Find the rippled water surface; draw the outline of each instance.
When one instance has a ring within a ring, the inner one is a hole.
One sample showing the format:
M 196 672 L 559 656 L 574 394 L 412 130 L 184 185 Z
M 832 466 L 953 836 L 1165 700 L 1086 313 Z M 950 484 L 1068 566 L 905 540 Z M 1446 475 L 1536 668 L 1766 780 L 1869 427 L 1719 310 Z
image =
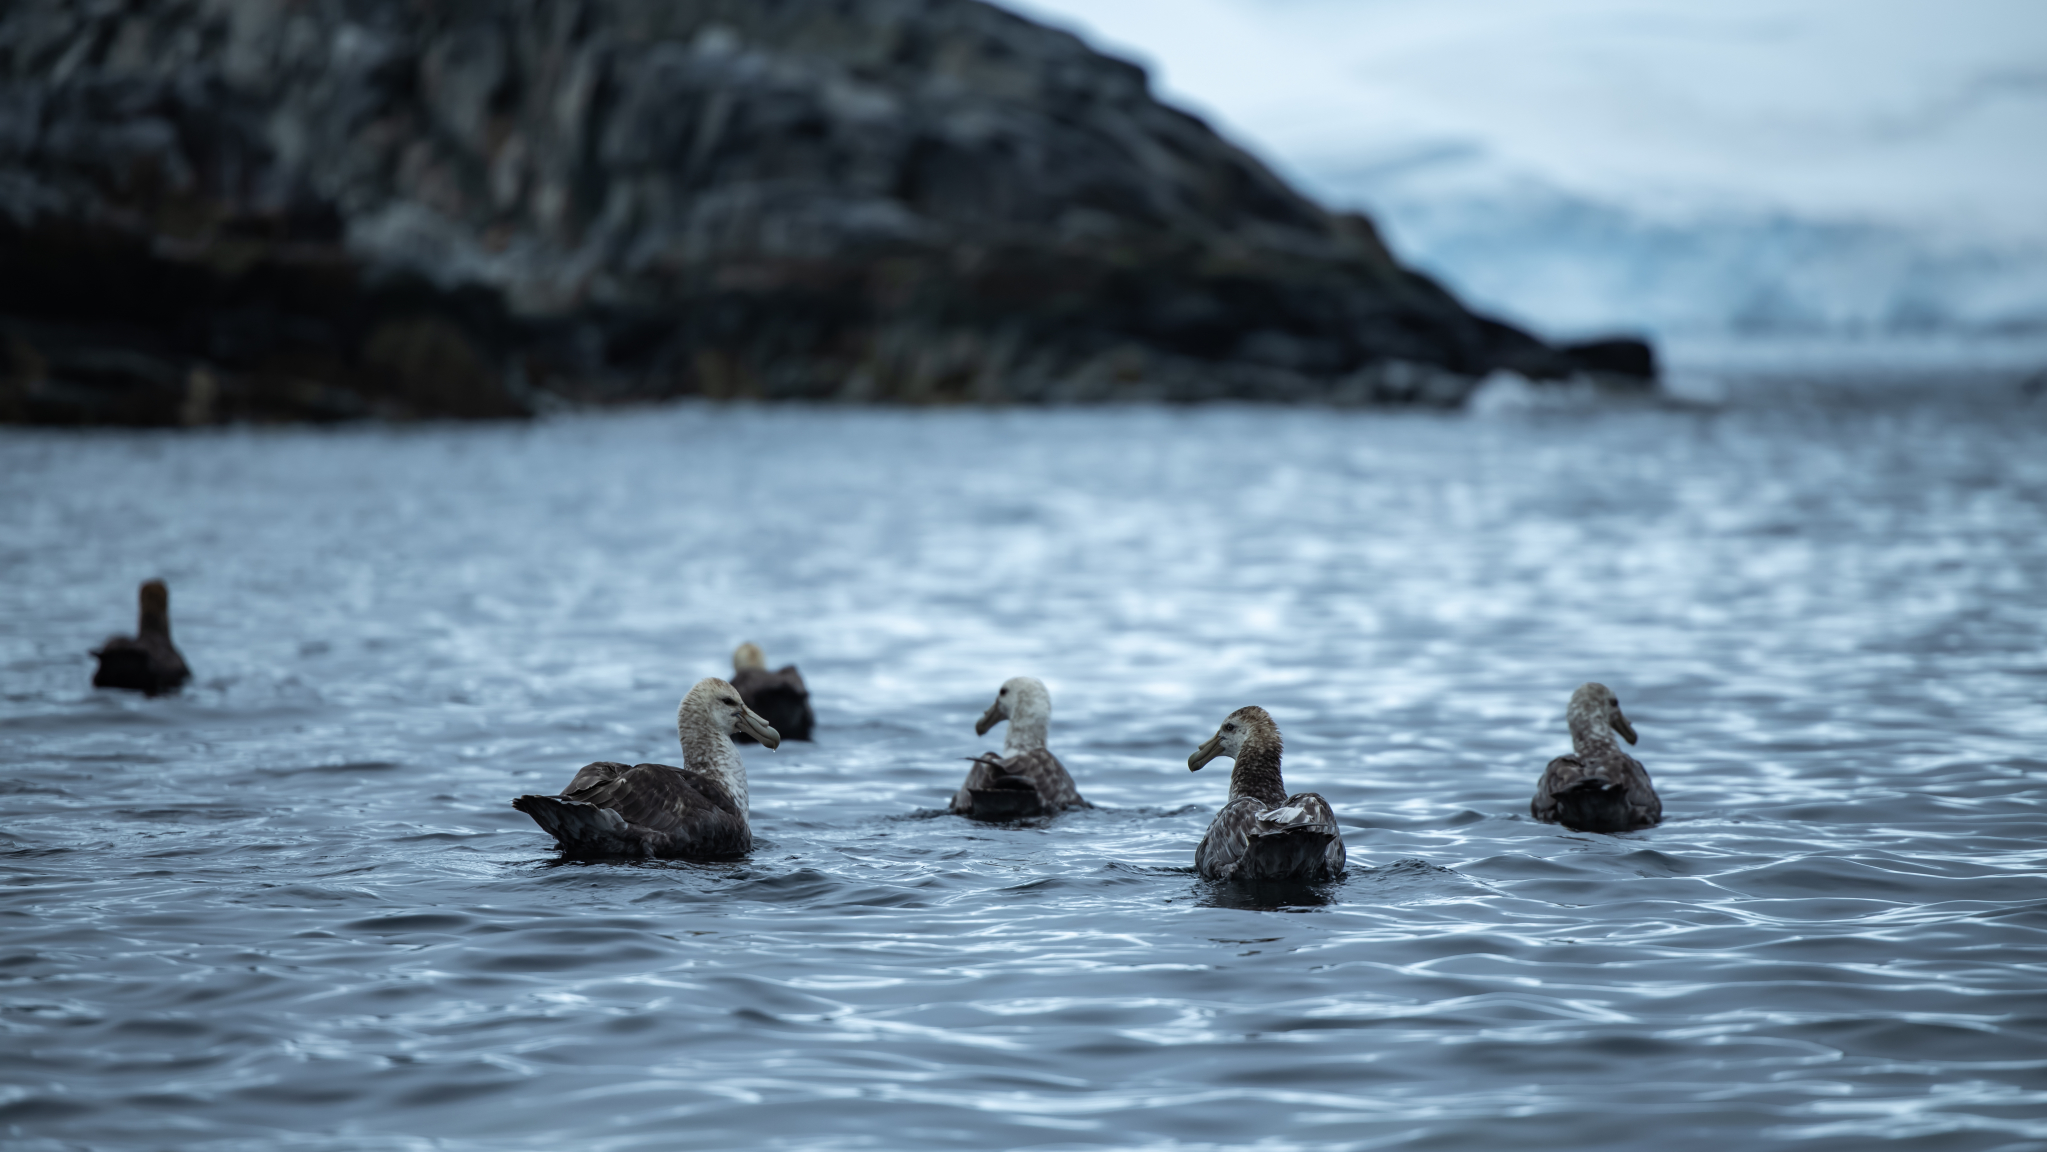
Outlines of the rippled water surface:
M 1749 392 L 1721 412 L 1627 409 L 1461 416 L 1252 409 L 908 412 L 684 407 L 489 427 L 0 435 L 0 1138 L 11 1149 L 610 1149 L 2047 1148 L 2047 404 L 1984 388 Z M 757 850 L 745 863 L 563 864 L 511 796 L 558 789 L 587 760 L 675 760 L 674 703 L 745 638 L 804 668 L 820 713 L 818 742 L 748 750 Z M 1352 855 L 1341 882 L 1285 893 L 1214 887 L 1191 874 L 1194 844 L 1227 790 L 1227 762 L 1190 775 L 1183 760 L 1233 707 L 1268 707 L 1286 732 L 1288 783 L 1334 802 Z M 1526 806 L 1574 685 L 1592 678 L 1618 690 L 1670 818 L 1638 835 L 1583 835 L 1531 822 Z M 1052 687 L 1052 744 L 1098 808 L 1020 827 L 974 826 L 936 811 L 983 747 L 970 727 L 1003 678 L 1023 673 Z M 89 646 L 132 625 L 134 585 L 162 574 L 195 685 L 160 701 L 89 689 Z

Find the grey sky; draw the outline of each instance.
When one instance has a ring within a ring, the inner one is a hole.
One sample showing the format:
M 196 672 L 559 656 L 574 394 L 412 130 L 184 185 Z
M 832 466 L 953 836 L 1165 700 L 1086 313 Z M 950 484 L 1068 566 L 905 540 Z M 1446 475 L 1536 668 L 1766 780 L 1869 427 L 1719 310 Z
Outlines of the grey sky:
M 1355 201 L 1362 186 L 1352 175 L 1427 149 L 1458 146 L 1485 157 L 1503 180 L 1524 178 L 1661 217 L 1729 208 L 1792 212 L 1800 217 L 1902 226 L 1956 240 L 2047 241 L 2047 3 L 2036 0 L 1717 0 L 1712 5 L 1648 0 L 1030 0 L 1010 6 L 1082 32 L 1093 42 L 1150 65 L 1161 95 L 1203 113 L 1328 200 Z

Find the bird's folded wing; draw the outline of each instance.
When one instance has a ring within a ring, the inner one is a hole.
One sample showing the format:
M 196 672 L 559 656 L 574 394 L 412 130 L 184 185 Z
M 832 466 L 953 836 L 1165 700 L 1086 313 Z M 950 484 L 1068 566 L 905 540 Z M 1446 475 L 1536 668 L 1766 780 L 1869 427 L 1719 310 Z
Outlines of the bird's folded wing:
M 151 645 L 151 659 L 160 675 L 177 679 L 189 678 L 189 670 L 182 656 L 168 638 L 151 638 L 155 641 Z
M 742 828 L 746 820 L 720 782 L 702 773 L 660 764 L 637 764 L 579 792 L 563 794 L 565 799 L 578 800 L 615 811 L 629 823 L 658 833 L 682 833 L 694 839 L 699 832 L 708 834 L 736 820 Z
M 1325 831 L 1331 838 L 1323 852 L 1322 865 L 1330 874 L 1341 873 L 1347 862 L 1347 850 L 1332 807 L 1319 793 L 1296 793 L 1288 798 L 1286 807 L 1302 814 L 1288 823 L 1291 828 L 1307 827 L 1315 829 L 1317 833 Z
M 1326 825 L 1334 829 L 1337 823 L 1332 808 L 1324 798 L 1315 792 L 1289 795 L 1283 810 L 1288 814 L 1281 824 L 1288 826 L 1305 824 L 1312 825 Z
M 1228 803 L 1217 813 L 1197 851 L 1197 870 L 1204 875 L 1213 875 L 1225 872 L 1240 860 L 1246 851 L 1252 834 L 1259 826 L 1258 813 L 1267 806 L 1249 798 L 1239 798 Z
M 1661 803 L 1650 776 L 1645 767 L 1631 756 L 1621 753 L 1627 772 L 1627 798 L 1630 812 L 1637 823 L 1648 824 L 1659 823 L 1661 818 Z
M 1531 814 L 1539 820 L 1554 822 L 1558 817 L 1557 795 L 1586 778 L 1586 766 L 1574 755 L 1564 755 L 1553 759 L 1546 767 L 1531 805 Z
M 1009 774 L 1004 761 L 995 753 L 985 753 L 973 760 L 967 776 L 962 785 L 963 789 L 976 790 L 994 787 L 997 780 Z
M 1028 777 L 1036 787 L 1044 803 L 1050 808 L 1060 808 L 1084 803 L 1071 776 L 1056 757 L 1047 749 L 1040 748 L 1021 753 L 1003 762 L 1008 773 Z
M 581 795 L 594 787 L 613 781 L 622 773 L 629 771 L 631 766 L 621 762 L 592 762 L 579 770 L 570 783 L 560 794 L 561 798 L 573 800 L 585 800 L 587 796 Z
M 1609 784 L 1614 782 L 1613 766 L 1596 759 L 1587 759 L 1574 755 L 1556 757 L 1546 768 L 1544 781 L 1552 795 L 1562 794 L 1582 785 L 1593 784 Z

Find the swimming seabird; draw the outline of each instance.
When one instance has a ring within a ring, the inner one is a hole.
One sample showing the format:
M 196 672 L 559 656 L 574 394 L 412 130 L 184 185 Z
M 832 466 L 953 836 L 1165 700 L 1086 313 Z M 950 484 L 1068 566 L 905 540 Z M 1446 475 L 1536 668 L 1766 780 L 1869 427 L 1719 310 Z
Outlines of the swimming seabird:
M 794 664 L 772 672 L 768 670 L 763 652 L 757 645 L 750 642 L 738 646 L 733 655 L 734 673 L 731 681 L 747 706 L 761 716 L 786 739 L 810 741 L 814 719 L 805 682 Z M 742 743 L 754 742 L 746 733 L 740 733 L 734 738 Z
M 1002 754 L 987 752 L 973 760 L 974 766 L 951 801 L 950 810 L 977 820 L 1005 821 L 1088 806 L 1064 766 L 1045 746 L 1050 713 L 1049 693 L 1042 682 L 1032 677 L 1014 677 L 1002 684 L 994 701 L 975 725 L 976 735 L 985 735 L 995 724 L 1008 720 L 1009 726 Z
M 677 730 L 683 752 L 683 768 L 654 763 L 594 762 L 582 768 L 559 796 L 523 795 L 511 803 L 534 818 L 569 855 L 717 859 L 743 856 L 751 849 L 747 780 L 743 762 L 730 734 L 743 730 L 771 750 L 781 742 L 778 734 L 763 718 L 745 706 L 735 688 L 723 679 L 707 678 L 698 682 L 677 706 Z
M 99 661 L 93 680 L 94 687 L 139 690 L 151 696 L 178 691 L 190 676 L 189 669 L 171 639 L 168 615 L 168 588 L 161 579 L 150 579 L 139 585 L 139 625 L 135 637 L 112 637 L 92 653 Z
M 1188 758 L 1188 769 L 1197 771 L 1218 755 L 1234 759 L 1229 800 L 1212 822 L 1196 853 L 1196 869 L 1203 878 L 1226 880 L 1304 880 L 1334 877 L 1344 870 L 1347 853 L 1331 807 L 1320 794 L 1309 792 L 1287 795 L 1281 773 L 1282 739 L 1276 724 L 1263 708 L 1248 705 L 1231 713 L 1214 736 Z
M 1631 746 L 1638 739 L 1612 691 L 1600 683 L 1585 683 L 1573 693 L 1566 713 L 1575 753 L 1557 757 L 1548 764 L 1530 806 L 1536 820 L 1588 832 L 1622 832 L 1653 826 L 1661 821 L 1661 804 L 1645 767 L 1615 744 L 1611 732 L 1618 731 Z

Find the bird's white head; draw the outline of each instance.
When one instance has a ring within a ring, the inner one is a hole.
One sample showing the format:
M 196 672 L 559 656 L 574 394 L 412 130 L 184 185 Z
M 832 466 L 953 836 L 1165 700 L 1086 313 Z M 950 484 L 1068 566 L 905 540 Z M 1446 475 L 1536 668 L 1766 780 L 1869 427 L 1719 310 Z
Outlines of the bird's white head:
M 745 705 L 739 692 L 727 681 L 716 678 L 706 678 L 699 681 L 680 702 L 677 713 L 678 734 L 686 752 L 706 737 L 730 744 L 729 735 L 743 731 L 771 750 L 780 743 L 779 734 L 757 713 Z
M 744 813 L 750 807 L 744 762 L 730 737 L 735 732 L 745 731 L 770 750 L 779 746 L 780 736 L 763 718 L 746 706 L 739 692 L 726 680 L 706 677 L 695 685 L 677 706 L 677 729 L 684 756 L 684 766 L 719 777 Z
M 1009 721 L 1010 728 L 1005 741 L 1005 752 L 1012 753 L 1044 748 L 1049 724 L 1050 707 L 1049 692 L 1041 681 L 1032 677 L 1012 677 L 1001 686 L 995 699 L 974 726 L 977 735 L 984 735 L 998 723 Z

